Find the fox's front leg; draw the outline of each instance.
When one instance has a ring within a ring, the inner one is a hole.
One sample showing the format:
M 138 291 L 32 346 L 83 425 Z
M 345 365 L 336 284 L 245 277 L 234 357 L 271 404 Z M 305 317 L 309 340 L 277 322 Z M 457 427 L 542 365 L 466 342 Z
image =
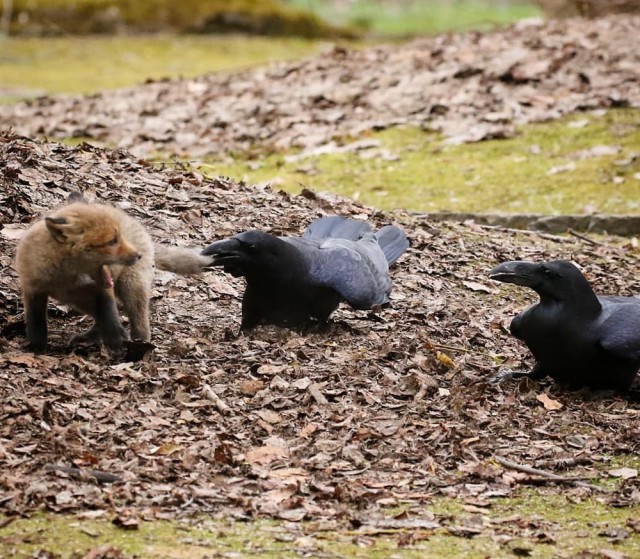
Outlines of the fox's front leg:
M 74 337 L 71 343 L 84 342 L 92 343 L 101 340 L 111 350 L 121 350 L 124 342 L 127 338 L 126 332 L 120 320 L 114 295 L 113 289 L 100 287 L 93 283 L 76 287 L 73 291 L 73 306 L 92 317 L 95 323 L 90 330 L 79 336 Z
M 141 290 L 139 294 L 128 293 L 125 297 L 121 298 L 125 314 L 128 316 L 131 330 L 131 337 L 136 340 L 149 342 L 150 338 L 149 299 L 146 290 Z
M 37 353 L 44 351 L 46 347 L 48 335 L 47 324 L 47 311 L 48 295 L 41 293 L 25 293 L 24 298 L 26 321 L 26 335 L 30 349 Z
M 96 292 L 94 317 L 95 321 L 95 326 L 91 330 L 96 329 L 104 344 L 111 350 L 121 350 L 127 337 L 126 331 L 123 326 L 120 319 L 115 299 L 111 289 L 97 289 Z
M 131 334 L 132 339 L 148 342 L 150 339 L 150 318 L 149 303 L 151 287 L 151 278 L 152 271 L 141 271 L 130 274 L 122 274 L 116 285 L 117 294 L 122 304 L 124 312 L 129 319 Z

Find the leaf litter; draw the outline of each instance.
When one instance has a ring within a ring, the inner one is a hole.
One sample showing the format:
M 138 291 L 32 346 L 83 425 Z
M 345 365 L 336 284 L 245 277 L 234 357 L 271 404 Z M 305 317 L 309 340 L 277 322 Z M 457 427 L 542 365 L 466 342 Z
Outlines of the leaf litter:
M 192 79 L 166 79 L 130 88 L 82 96 L 44 97 L 14 105 L 0 106 L 0 121 L 18 133 L 55 139 L 80 138 L 128 149 L 140 156 L 171 154 L 188 159 L 298 147 L 306 154 L 341 149 L 336 144 L 370 131 L 401 125 L 411 125 L 441 132 L 451 144 L 514 136 L 519 124 L 549 120 L 572 112 L 615 107 L 640 107 L 640 53 L 632 41 L 640 32 L 640 15 L 624 15 L 592 20 L 572 19 L 545 22 L 528 20 L 490 33 L 473 32 L 442 35 L 401 44 L 354 49 L 342 46 L 304 61 L 284 62 L 240 72 L 215 73 Z
M 453 497 L 473 512 L 491 506 L 492 500 L 517 494 L 525 486 L 540 492 L 557 481 L 502 465 L 514 463 L 585 481 L 611 476 L 605 492 L 596 497 L 615 507 L 637 506 L 640 500 L 637 468 L 620 468 L 613 458 L 638 455 L 639 386 L 625 396 L 567 392 L 548 382 L 521 381 L 498 386 L 490 382 L 500 367 L 525 368 L 533 365 L 526 349 L 508 334 L 508 323 L 533 297 L 515 288 L 494 288 L 485 275 L 500 260 L 571 258 L 581 265 L 599 293 L 639 294 L 637 244 L 607 236 L 597 245 L 578 239 L 483 227 L 473 224 L 433 223 L 402 213 L 384 213 L 349 200 L 306 192 L 298 196 L 204 176 L 188 167 L 154 166 L 121 150 L 109 151 L 86 144 L 73 148 L 5 133 L 0 136 L 0 462 L 0 509 L 11 516 L 44 509 L 59 512 L 109 511 L 122 527 L 135 529 L 140 519 L 173 517 L 203 513 L 234 519 L 266 518 L 348 524 L 367 534 L 431 530 L 439 526 L 464 539 L 479 534 L 530 535 L 530 522 L 501 523 L 474 513 L 433 515 L 428 504 L 440 497 Z M 117 204 L 144 222 L 157 241 L 196 246 L 254 227 L 282 234 L 298 234 L 316 216 L 335 213 L 382 224 L 395 221 L 407 231 L 412 246 L 393 269 L 393 307 L 375 313 L 339 308 L 326 332 L 303 334 L 266 326 L 239 336 L 241 281 L 214 271 L 193 279 L 157 274 L 152 299 L 152 343 L 135 361 L 117 362 L 97 348 L 69 350 L 67 342 L 87 320 L 56 304 L 50 306 L 50 348 L 44 356 L 24 351 L 24 321 L 12 259 L 19 231 L 57 205 L 75 188 L 94 200 Z M 594 496 L 591 483 L 559 484 L 567 498 L 577 502 Z M 544 521 L 540 527 L 552 542 L 556 525 Z
M 360 544 L 369 545 L 369 536 L 395 534 L 400 547 L 442 528 L 461 539 L 487 534 L 504 542 L 519 536 L 534 542 L 555 542 L 560 525 L 534 518 L 490 519 L 482 513 L 503 496 L 518 496 L 522 487 L 563 492 L 572 503 L 594 498 L 615 507 L 637 507 L 640 499 L 637 467 L 621 466 L 617 458 L 638 455 L 639 383 L 625 397 L 566 392 L 548 382 L 493 385 L 490 378 L 502 368 L 525 369 L 532 365 L 528 351 L 508 334 L 509 319 L 534 299 L 533 294 L 487 281 L 486 272 L 501 260 L 570 258 L 579 263 L 600 293 L 639 294 L 638 247 L 636 240 L 567 238 L 466 224 L 434 223 L 404 213 L 384 213 L 348 200 L 304 190 L 299 196 L 203 175 L 184 163 L 153 165 L 141 157 L 160 153 L 191 157 L 298 146 L 304 154 L 345 149 L 366 153 L 377 147 L 366 140 L 341 144 L 365 131 L 407 123 L 441 131 L 453 143 L 511 136 L 518 124 L 601 107 L 640 106 L 638 53 L 627 44 L 640 26 L 638 17 L 523 24 L 489 34 L 467 33 L 355 51 L 339 47 L 322 57 L 236 73 L 150 83 L 136 88 L 81 97 L 44 98 L 0 109 L 1 121 L 21 133 L 59 138 L 83 137 L 132 150 L 107 151 L 85 144 L 72 148 L 4 132 L 0 136 L 0 506 L 10 516 L 39 510 L 110 515 L 117 526 L 136 530 L 141 519 L 180 517 L 200 512 L 235 519 L 266 518 L 356 527 Z M 153 293 L 152 344 L 139 347 L 122 363 L 97 349 L 69 349 L 66 343 L 87 321 L 61 305 L 50 305 L 51 340 L 48 354 L 35 356 L 24 350 L 24 321 L 12 259 L 16 242 L 28 224 L 58 205 L 76 188 L 90 198 L 116 204 L 143 221 L 157 241 L 198 247 L 251 227 L 298 235 L 314 217 L 335 213 L 382 224 L 394 221 L 406 229 L 413 245 L 393 270 L 392 308 L 368 313 L 339 308 L 327 331 L 304 335 L 267 326 L 238 336 L 242 282 L 215 271 L 193 279 L 157 272 Z M 433 514 L 428 505 L 443 496 L 462 502 L 462 514 Z M 577 159 L 617 153 L 618 145 L 575 153 Z M 601 536 L 614 543 L 625 527 L 604 527 Z M 588 481 L 609 478 L 602 493 Z M 527 544 L 513 553 L 531 554 Z M 632 517 L 626 528 L 638 531 Z

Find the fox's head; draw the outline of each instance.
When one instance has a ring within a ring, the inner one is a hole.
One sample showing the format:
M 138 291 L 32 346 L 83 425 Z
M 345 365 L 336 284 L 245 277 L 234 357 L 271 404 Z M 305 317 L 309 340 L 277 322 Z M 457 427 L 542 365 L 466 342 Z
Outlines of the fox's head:
M 110 213 L 109 209 L 97 204 L 74 203 L 62 208 L 49 217 L 45 218 L 46 227 L 54 240 L 63 245 L 76 257 L 82 258 L 97 266 L 112 264 L 127 265 L 132 265 L 140 259 L 141 255 L 126 239 L 122 237 L 118 220 Z

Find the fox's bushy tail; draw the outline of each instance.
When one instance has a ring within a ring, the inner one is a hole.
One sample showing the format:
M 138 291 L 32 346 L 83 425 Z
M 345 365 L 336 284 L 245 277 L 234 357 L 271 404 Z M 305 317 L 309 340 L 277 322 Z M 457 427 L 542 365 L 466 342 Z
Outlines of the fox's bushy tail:
M 155 253 L 155 264 L 158 269 L 171 272 L 182 275 L 191 275 L 203 273 L 211 265 L 213 260 L 212 257 L 200 254 L 200 249 L 169 246 L 155 243 L 154 245 Z

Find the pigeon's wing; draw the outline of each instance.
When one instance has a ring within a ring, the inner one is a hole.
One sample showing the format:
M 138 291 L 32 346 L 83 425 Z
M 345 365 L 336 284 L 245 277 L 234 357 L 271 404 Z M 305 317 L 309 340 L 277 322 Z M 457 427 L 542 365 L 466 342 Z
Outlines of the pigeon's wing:
M 369 309 L 374 305 L 387 303 L 391 285 L 386 260 L 378 245 L 374 234 L 370 231 L 360 241 L 356 242 L 344 239 L 328 239 L 322 242 L 317 249 L 306 251 L 310 262 L 309 271 L 310 280 L 315 284 L 332 288 L 337 292 L 353 307 L 359 309 Z
M 599 326 L 599 343 L 604 350 L 615 357 L 628 361 L 640 363 L 640 299 L 633 297 L 599 297 L 603 308 L 601 320 Z

